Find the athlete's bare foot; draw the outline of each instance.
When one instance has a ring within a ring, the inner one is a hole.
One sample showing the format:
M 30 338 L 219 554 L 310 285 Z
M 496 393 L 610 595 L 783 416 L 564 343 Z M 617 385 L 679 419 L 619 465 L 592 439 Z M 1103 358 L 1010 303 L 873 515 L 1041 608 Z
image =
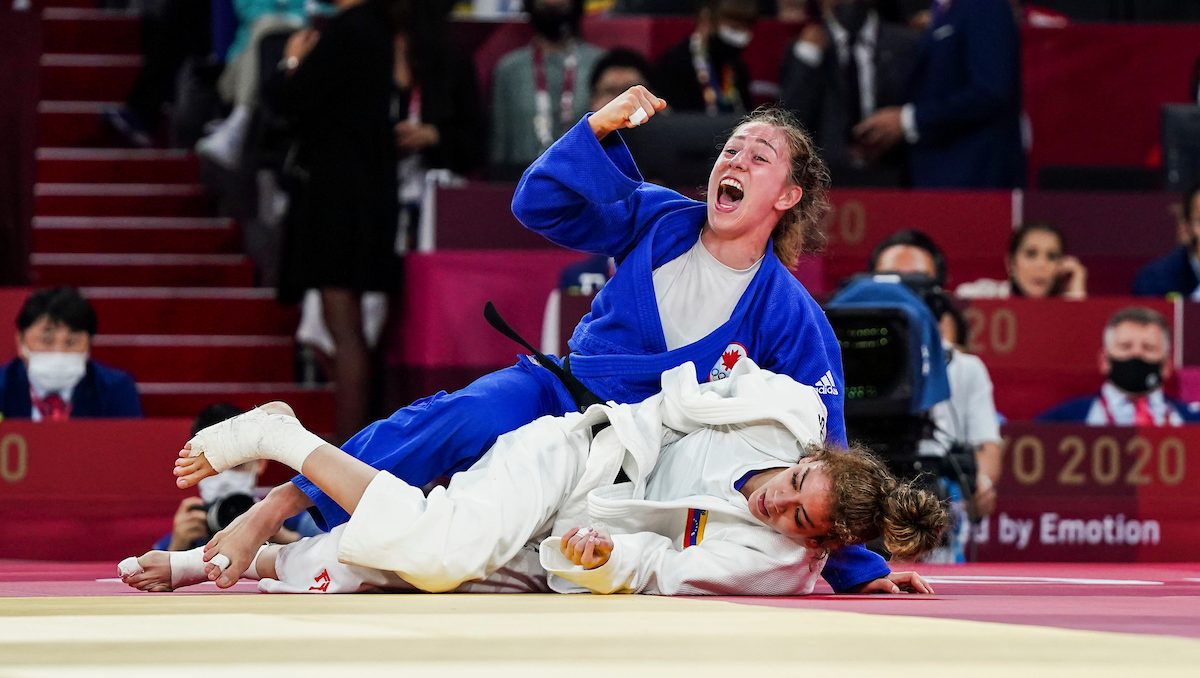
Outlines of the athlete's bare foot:
M 227 588 L 234 585 L 250 566 L 259 548 L 273 535 L 277 533 L 286 519 L 311 505 L 307 496 L 292 483 L 286 483 L 270 492 L 265 499 L 237 518 L 226 528 L 215 535 L 204 547 L 203 557 L 207 577 L 221 588 Z M 209 562 L 218 554 L 222 554 L 231 560 L 229 565 L 222 570 Z
M 129 558 L 118 565 L 122 581 L 128 585 L 139 590 L 150 592 L 170 592 L 177 588 L 188 586 L 204 581 L 204 574 L 200 566 L 201 553 L 198 548 L 183 552 L 151 551 L 135 559 Z
M 218 473 L 202 452 L 193 456 L 193 449 L 192 442 L 188 441 L 181 449 L 173 472 L 176 477 L 176 483 L 179 488 L 184 489 L 194 486 L 202 479 Z M 272 401 L 256 408 L 268 414 L 281 414 L 292 417 L 296 416 L 294 410 L 288 405 L 281 401 Z M 213 426 L 219 426 L 226 422 L 222 422 Z

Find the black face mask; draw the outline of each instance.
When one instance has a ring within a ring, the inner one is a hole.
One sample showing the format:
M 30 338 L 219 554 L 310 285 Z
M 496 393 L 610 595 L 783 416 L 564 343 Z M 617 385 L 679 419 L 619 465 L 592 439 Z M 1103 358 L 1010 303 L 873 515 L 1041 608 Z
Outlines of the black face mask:
M 866 21 L 870 10 L 868 3 L 864 0 L 851 0 L 832 7 L 832 13 L 837 22 L 852 35 L 857 35 Z
M 570 7 L 537 8 L 530 12 L 530 23 L 536 32 L 551 42 L 559 42 L 564 39 L 578 34 L 579 19 Z
M 1125 392 L 1137 394 L 1147 393 L 1160 387 L 1162 382 L 1162 363 L 1151 363 L 1139 358 L 1132 358 L 1124 360 L 1117 360 L 1108 355 L 1107 360 L 1109 367 L 1109 381 Z

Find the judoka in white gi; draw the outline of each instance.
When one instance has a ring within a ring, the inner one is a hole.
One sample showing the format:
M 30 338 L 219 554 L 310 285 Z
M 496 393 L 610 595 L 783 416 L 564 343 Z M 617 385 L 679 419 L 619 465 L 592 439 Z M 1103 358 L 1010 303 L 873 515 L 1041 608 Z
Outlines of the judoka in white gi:
M 894 554 L 911 557 L 935 544 L 946 514 L 932 495 L 896 481 L 879 462 L 862 453 L 824 450 L 826 410 L 814 388 L 762 369 L 743 358 L 728 379 L 698 385 L 690 362 L 663 374 L 661 393 L 635 405 L 595 405 L 582 414 L 544 417 L 501 437 L 480 461 L 427 494 L 336 449 L 302 427 L 284 404 L 271 404 L 199 432 L 180 453 L 175 474 L 191 481 L 255 457 L 273 458 L 300 470 L 351 512 L 351 520 L 329 533 L 284 546 L 263 546 L 248 574 L 268 592 L 352 592 L 378 589 L 477 592 L 570 592 L 674 594 L 804 595 L 812 591 L 830 549 L 882 535 Z M 121 577 L 134 588 L 161 592 L 217 577 L 220 563 L 203 563 L 201 549 L 176 553 L 156 551 L 120 563 Z M 931 591 L 918 574 L 908 573 L 897 582 L 913 591 Z M 621 471 L 629 481 L 613 483 Z

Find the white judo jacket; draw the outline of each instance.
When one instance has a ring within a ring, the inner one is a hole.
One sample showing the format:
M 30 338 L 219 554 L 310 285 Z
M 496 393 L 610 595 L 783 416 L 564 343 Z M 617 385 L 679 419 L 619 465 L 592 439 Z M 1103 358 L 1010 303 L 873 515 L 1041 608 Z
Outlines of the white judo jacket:
M 470 581 L 482 580 L 512 561 L 527 543 L 540 542 L 540 559 L 552 589 L 560 592 L 639 593 L 670 595 L 803 595 L 811 592 L 826 558 L 769 529 L 751 515 L 744 499 L 691 494 L 658 501 L 646 499 L 646 485 L 664 447 L 703 427 L 734 426 L 753 446 L 752 468 L 784 467 L 796 463 L 809 445 L 825 440 L 826 410 L 814 388 L 762 369 L 743 357 L 725 380 L 698 385 L 690 362 L 662 374 L 663 391 L 641 403 L 594 405 L 585 413 L 543 418 L 503 436 L 471 469 L 455 475 L 449 488 L 437 488 L 428 495 L 383 471 L 368 487 L 339 541 L 339 562 L 391 571 L 420 589 L 446 592 Z M 615 546 L 607 564 L 589 571 L 573 564 L 559 551 L 560 536 L 573 527 L 599 525 L 611 533 Z M 618 470 L 623 468 L 631 482 L 612 484 Z M 611 425 L 592 437 L 592 426 L 608 421 Z M 676 480 L 659 476 L 655 481 L 660 489 Z

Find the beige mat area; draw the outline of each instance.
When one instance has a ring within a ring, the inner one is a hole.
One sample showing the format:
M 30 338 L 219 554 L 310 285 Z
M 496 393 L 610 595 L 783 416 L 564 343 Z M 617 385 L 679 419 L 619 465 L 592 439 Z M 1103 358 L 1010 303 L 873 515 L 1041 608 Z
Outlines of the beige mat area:
M 1023 678 L 1042 676 L 1200 676 L 1200 641 L 960 621 L 741 605 L 722 601 L 631 596 L 477 595 L 216 596 L 142 596 L 0 599 L 0 676 L 228 677 L 233 676 L 499 676 L 517 675 L 784 676 L 999 676 Z

